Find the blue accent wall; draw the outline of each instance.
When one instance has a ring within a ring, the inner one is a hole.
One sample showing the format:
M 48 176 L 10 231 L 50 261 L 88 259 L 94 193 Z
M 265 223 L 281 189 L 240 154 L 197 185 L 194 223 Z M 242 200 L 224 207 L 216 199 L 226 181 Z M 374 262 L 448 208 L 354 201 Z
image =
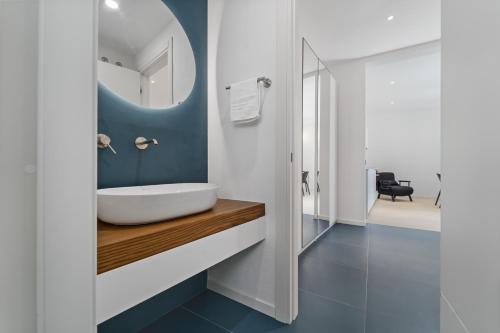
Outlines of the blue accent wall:
M 207 182 L 208 157 L 207 138 L 207 0 L 161 0 L 167 5 L 183 27 L 193 49 L 196 66 L 196 77 L 191 95 L 181 104 L 164 110 L 153 110 L 129 103 L 102 85 L 98 85 L 98 132 L 106 134 L 111 138 L 113 147 L 119 153 L 115 155 L 108 149 L 98 151 L 98 188 L 104 188 L 186 182 Z M 146 151 L 140 151 L 133 145 L 136 137 L 156 138 L 159 142 L 159 146 L 150 146 Z
M 111 136 L 113 148 L 119 153 L 115 155 L 108 149 L 98 151 L 98 187 L 103 188 L 185 182 L 207 182 L 207 161 L 208 157 L 207 136 L 207 0 L 161 0 L 167 5 L 183 27 L 187 35 L 194 53 L 196 68 L 196 76 L 194 86 L 190 96 L 180 105 L 162 110 L 152 110 L 129 103 L 99 83 L 98 90 L 98 132 Z M 206 290 L 207 273 L 203 272 L 100 324 L 98 328 L 99 333 L 129 333 L 136 332 Z M 159 145 L 140 152 L 134 145 L 135 138 L 140 136 L 158 139 Z

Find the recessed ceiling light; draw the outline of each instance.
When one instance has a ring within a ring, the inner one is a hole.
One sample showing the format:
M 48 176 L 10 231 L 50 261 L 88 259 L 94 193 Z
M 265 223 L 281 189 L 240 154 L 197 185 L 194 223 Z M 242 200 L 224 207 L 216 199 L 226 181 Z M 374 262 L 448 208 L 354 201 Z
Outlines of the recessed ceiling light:
M 392 15 L 391 15 L 387 17 L 387 21 L 391 21 L 394 20 L 395 17 Z
M 397 83 L 394 81 L 390 81 L 390 83 L 389 81 L 390 85 L 394 85 Z
M 395 105 L 395 101 L 391 101 L 390 104 L 391 105 Z
M 156 82 L 153 80 L 151 80 L 151 83 L 154 84 Z
M 105 5 L 111 9 L 115 10 L 119 9 L 119 5 L 117 1 L 113 0 L 105 0 Z

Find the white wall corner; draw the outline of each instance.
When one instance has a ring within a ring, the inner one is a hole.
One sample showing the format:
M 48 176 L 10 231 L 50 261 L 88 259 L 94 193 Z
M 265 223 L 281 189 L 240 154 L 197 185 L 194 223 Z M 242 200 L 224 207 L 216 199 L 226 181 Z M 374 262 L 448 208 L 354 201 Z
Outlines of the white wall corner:
M 275 173 L 276 177 L 276 202 L 277 206 L 276 219 L 276 239 L 275 312 L 275 318 L 285 323 L 291 323 L 294 317 L 293 310 L 296 290 L 294 288 L 295 282 L 298 278 L 298 261 L 295 255 L 295 249 L 292 204 L 293 200 L 293 165 L 290 157 L 293 150 L 293 121 L 294 99 L 294 63 L 295 37 L 294 22 L 295 14 L 294 10 L 295 0 L 279 0 L 276 10 L 277 28 L 277 56 L 276 60 L 277 66 L 276 76 L 277 102 L 276 118 L 277 158 Z

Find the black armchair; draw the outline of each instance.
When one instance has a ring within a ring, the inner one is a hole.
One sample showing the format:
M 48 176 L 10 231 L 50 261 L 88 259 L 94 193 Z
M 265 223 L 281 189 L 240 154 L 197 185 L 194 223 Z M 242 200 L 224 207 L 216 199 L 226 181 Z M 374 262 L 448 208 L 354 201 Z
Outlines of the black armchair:
M 414 189 L 410 186 L 412 182 L 407 180 L 402 180 L 396 181 L 394 173 L 386 172 L 382 172 L 377 174 L 376 188 L 378 192 L 378 199 L 382 195 L 387 195 L 391 196 L 393 203 L 396 197 L 401 196 L 408 196 L 411 202 L 413 200 L 411 195 L 414 193 Z M 408 185 L 403 186 L 403 183 Z

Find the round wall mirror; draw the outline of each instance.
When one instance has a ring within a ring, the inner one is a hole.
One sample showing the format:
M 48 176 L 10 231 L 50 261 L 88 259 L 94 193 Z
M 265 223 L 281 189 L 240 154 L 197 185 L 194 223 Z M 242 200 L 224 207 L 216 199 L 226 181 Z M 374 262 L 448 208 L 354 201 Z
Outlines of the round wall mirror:
M 98 79 L 101 84 L 127 101 L 146 108 L 161 109 L 180 104 L 189 96 L 193 88 L 196 72 L 194 56 L 191 45 L 186 34 L 177 19 L 162 0 L 101 0 L 99 11 Z

